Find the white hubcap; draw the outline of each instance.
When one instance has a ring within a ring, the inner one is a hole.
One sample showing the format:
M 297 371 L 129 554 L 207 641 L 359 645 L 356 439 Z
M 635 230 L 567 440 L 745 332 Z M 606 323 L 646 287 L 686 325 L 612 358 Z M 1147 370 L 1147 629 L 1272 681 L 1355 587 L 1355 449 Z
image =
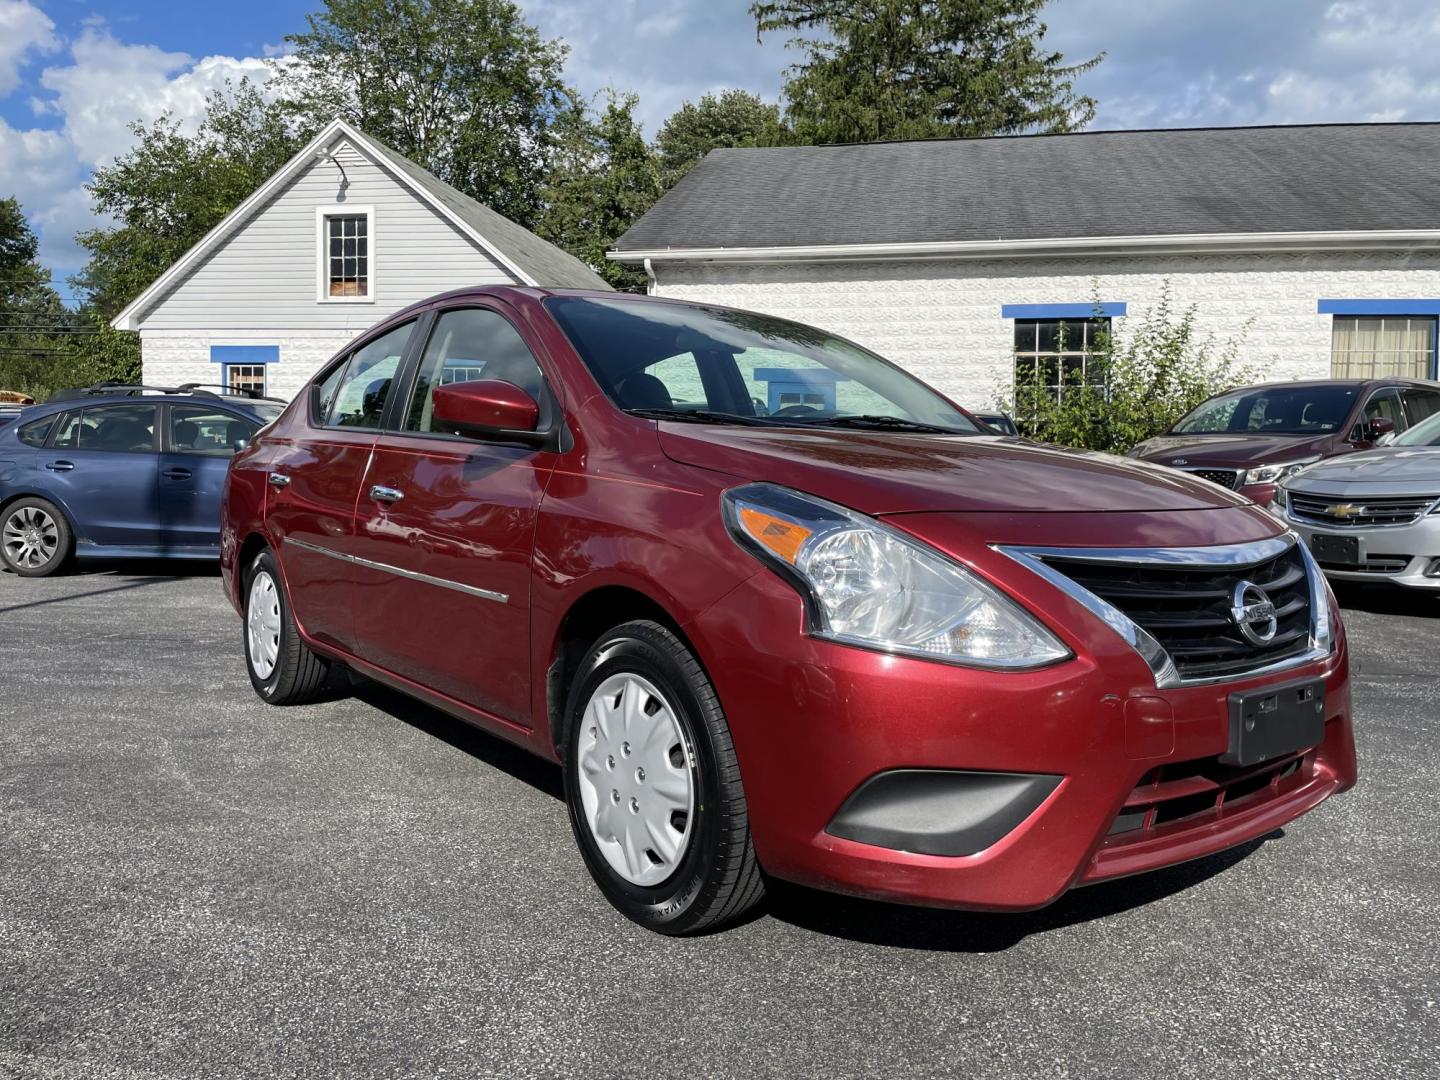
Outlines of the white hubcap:
M 264 570 L 255 573 L 249 593 L 246 618 L 249 661 L 255 674 L 262 680 L 268 679 L 275 669 L 278 657 L 281 619 L 278 592 L 273 577 Z
M 27 506 L 16 511 L 6 519 L 0 538 L 7 560 L 13 565 L 27 570 L 44 566 L 54 558 L 59 546 L 59 535 L 56 522 L 47 512 L 37 507 Z
M 585 820 L 598 847 L 613 870 L 631 884 L 653 887 L 673 874 L 687 850 L 694 818 L 694 788 L 688 750 L 672 708 L 653 684 L 633 673 L 620 673 L 605 680 L 594 692 L 584 712 L 578 750 L 578 780 Z

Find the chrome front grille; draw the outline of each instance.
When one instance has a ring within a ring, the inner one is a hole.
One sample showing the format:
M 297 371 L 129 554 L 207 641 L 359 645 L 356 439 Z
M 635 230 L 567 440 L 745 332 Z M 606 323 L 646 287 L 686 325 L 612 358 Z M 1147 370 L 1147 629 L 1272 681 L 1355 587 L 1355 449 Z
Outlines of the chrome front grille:
M 1326 655 L 1334 641 L 1321 573 L 1303 546 L 1291 535 L 1243 544 L 1211 547 L 1158 549 L 1000 548 L 1079 602 L 1128 642 L 1150 666 L 1159 687 L 1228 680 L 1288 668 Z
M 1365 528 L 1403 526 L 1413 524 L 1430 511 L 1440 497 L 1429 495 L 1394 497 L 1344 497 L 1309 495 L 1292 491 L 1287 493 L 1288 510 L 1293 520 L 1333 528 Z
M 1240 475 L 1239 471 L 1231 469 L 1205 468 L 1188 468 L 1181 470 L 1233 491 L 1237 488 Z

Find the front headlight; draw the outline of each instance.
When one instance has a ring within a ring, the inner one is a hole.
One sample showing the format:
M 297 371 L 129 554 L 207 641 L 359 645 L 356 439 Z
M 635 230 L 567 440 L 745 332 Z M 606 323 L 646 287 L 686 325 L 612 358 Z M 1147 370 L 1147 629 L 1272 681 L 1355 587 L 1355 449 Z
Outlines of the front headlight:
M 1318 455 L 1308 458 L 1286 463 L 1258 466 L 1247 471 L 1241 481 L 1242 484 L 1254 484 L 1277 483 L 1321 459 Z
M 753 484 L 726 492 L 723 499 L 726 523 L 737 540 L 797 586 L 805 598 L 811 633 L 834 641 L 978 667 L 1002 669 L 1034 668 L 1069 657 L 1071 652 L 1031 616 L 989 584 L 922 543 L 872 519 L 832 503 L 769 484 Z

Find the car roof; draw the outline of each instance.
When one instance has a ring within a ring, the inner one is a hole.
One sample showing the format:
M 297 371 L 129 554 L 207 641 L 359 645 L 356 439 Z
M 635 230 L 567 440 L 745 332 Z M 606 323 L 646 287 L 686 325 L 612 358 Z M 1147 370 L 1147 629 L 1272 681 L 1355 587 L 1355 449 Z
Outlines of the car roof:
M 1218 397 L 1223 395 L 1269 389 L 1301 389 L 1334 387 L 1339 388 L 1364 389 L 1371 387 L 1394 386 L 1412 386 L 1429 389 L 1440 389 L 1440 383 L 1397 376 L 1366 379 L 1312 379 L 1266 382 L 1239 387 L 1214 395 Z
M 208 393 L 151 392 L 140 394 L 131 389 L 117 390 L 113 393 L 99 392 L 76 392 L 54 396 L 45 402 L 24 407 L 22 415 L 28 419 L 76 409 L 113 404 L 155 404 L 163 401 L 187 405 L 218 405 L 228 411 L 251 415 L 254 419 L 262 419 L 258 407 L 266 405 L 283 408 L 287 403 L 278 399 L 265 398 L 259 399 L 243 396 Z

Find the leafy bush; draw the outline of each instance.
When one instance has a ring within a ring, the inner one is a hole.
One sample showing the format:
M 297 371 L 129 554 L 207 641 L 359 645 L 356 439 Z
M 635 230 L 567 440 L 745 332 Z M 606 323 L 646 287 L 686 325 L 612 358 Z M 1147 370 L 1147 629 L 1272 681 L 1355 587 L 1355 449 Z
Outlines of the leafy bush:
M 1167 281 L 1156 304 L 1141 314 L 1129 317 L 1121 334 L 1098 333 L 1085 363 L 1092 379 L 1087 383 L 1079 369 L 1059 372 L 1059 389 L 1019 377 L 999 398 L 1001 406 L 1010 411 L 1025 434 L 1042 442 L 1120 454 L 1139 442 L 1168 430 L 1179 418 L 1212 395 L 1257 380 L 1256 369 L 1238 364 L 1237 353 L 1244 336 L 1217 342 L 1213 335 L 1198 335 L 1195 306 L 1176 314 Z

